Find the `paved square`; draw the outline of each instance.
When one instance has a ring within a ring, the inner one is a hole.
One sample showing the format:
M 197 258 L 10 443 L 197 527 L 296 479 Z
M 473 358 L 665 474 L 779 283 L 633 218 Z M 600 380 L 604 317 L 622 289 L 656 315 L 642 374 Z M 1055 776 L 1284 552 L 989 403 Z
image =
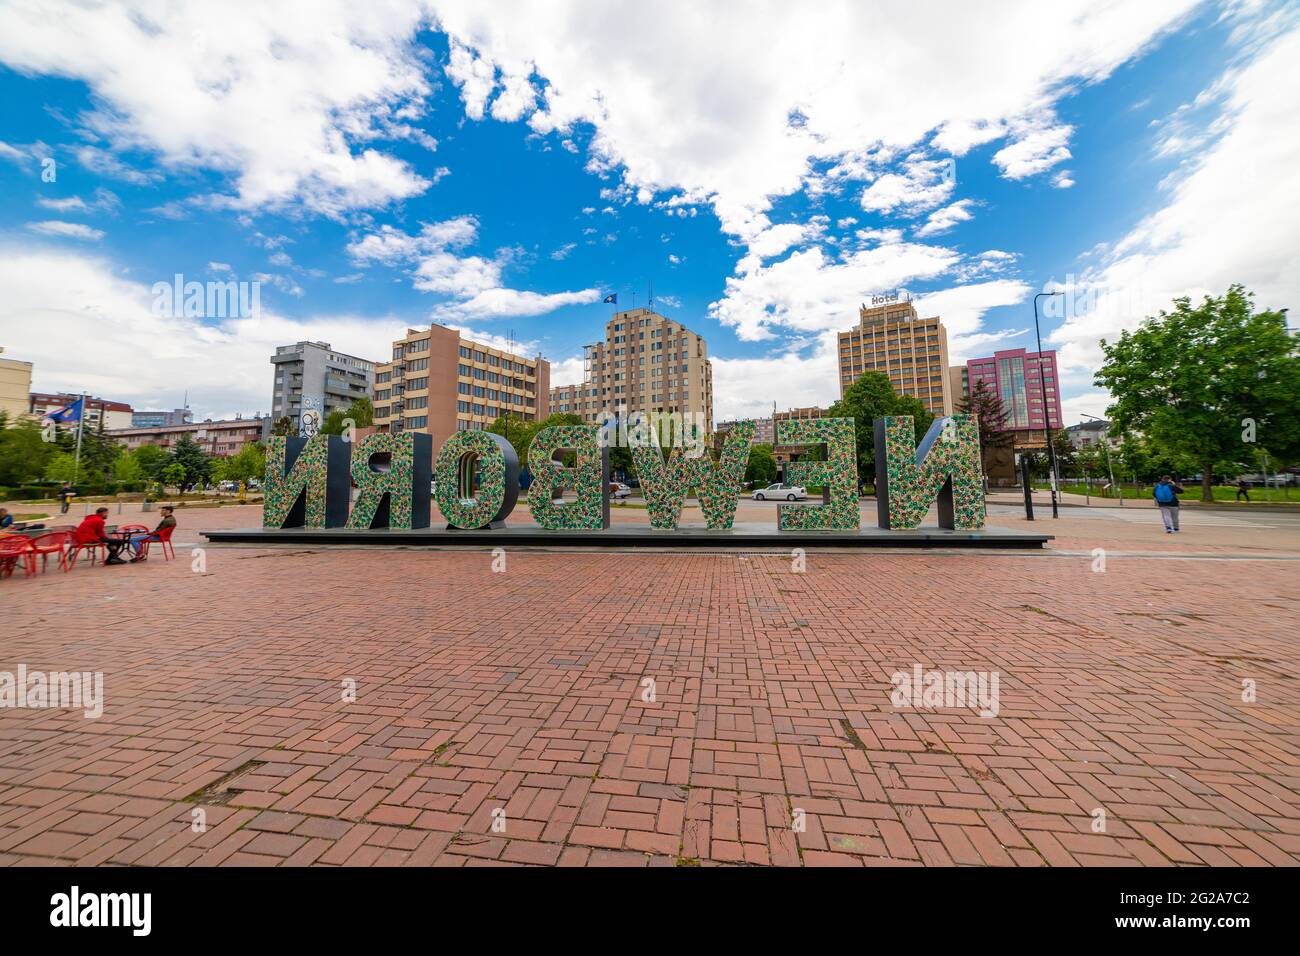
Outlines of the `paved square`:
M 1300 661 L 1295 560 L 1108 556 L 1105 573 L 1093 572 L 1093 521 L 1062 521 L 1056 554 L 809 553 L 804 574 L 784 555 L 510 552 L 500 573 L 488 552 L 206 548 L 206 573 L 191 569 L 197 527 L 254 525 L 256 509 L 182 512 L 176 560 L 0 581 L 6 612 L 0 669 L 104 671 L 107 704 L 100 720 L 58 710 L 0 710 L 0 861 L 6 864 L 325 865 L 1093 865 L 1293 865 L 1300 861 Z M 896 710 L 889 699 L 891 673 L 925 668 L 1000 673 L 1000 712 L 987 720 L 970 708 Z M 1143 550 L 1174 547 L 1153 531 Z M 1243 681 L 1254 681 L 1257 700 L 1243 702 Z

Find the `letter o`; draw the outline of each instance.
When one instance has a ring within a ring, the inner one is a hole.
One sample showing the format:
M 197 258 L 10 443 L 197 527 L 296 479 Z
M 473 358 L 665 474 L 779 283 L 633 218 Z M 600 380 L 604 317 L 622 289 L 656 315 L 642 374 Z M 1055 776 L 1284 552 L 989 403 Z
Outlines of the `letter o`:
M 516 504 L 519 488 L 519 463 L 515 450 L 507 440 L 494 433 L 483 431 L 460 431 L 450 437 L 439 451 L 436 467 L 436 498 L 438 506 L 450 526 L 467 530 L 481 529 L 503 521 L 511 512 Z M 476 457 L 479 483 L 477 495 L 473 498 L 461 499 L 461 463 L 469 456 Z

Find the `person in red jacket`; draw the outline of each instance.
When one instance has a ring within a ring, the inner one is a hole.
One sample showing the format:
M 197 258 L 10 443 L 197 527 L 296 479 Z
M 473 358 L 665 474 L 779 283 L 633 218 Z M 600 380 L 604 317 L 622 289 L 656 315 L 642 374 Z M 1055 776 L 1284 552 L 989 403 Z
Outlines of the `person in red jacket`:
M 106 530 L 106 518 L 109 512 L 108 507 L 101 507 L 92 515 L 87 515 L 77 528 L 75 534 L 78 544 L 91 544 L 102 543 L 106 545 L 108 554 L 104 564 L 122 564 L 127 563 L 117 555 L 125 543 L 121 541 L 116 541 L 108 537 Z

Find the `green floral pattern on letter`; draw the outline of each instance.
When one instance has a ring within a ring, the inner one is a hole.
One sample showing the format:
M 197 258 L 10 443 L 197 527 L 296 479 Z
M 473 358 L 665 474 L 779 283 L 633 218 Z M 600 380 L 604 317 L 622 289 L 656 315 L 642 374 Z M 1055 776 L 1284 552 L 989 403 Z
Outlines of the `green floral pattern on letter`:
M 307 440 L 287 475 L 285 469 L 287 443 L 285 436 L 272 436 L 268 439 L 264 482 L 263 527 L 276 529 L 283 528 L 301 494 L 306 490 L 305 515 L 303 526 L 307 528 L 324 528 L 326 516 L 328 465 L 328 436 L 318 434 Z
M 753 421 L 742 421 L 733 426 L 722 449 L 719 462 L 715 465 L 708 453 L 692 458 L 681 453 L 671 454 L 666 464 L 659 447 L 654 442 L 637 444 L 632 451 L 647 506 L 651 527 L 662 530 L 673 530 L 677 525 L 684 499 L 690 491 L 695 490 L 708 528 L 718 530 L 732 528 L 741 484 L 748 461 L 755 425 Z
M 854 420 L 820 418 L 777 421 L 776 441 L 782 445 L 809 445 L 826 444 L 826 462 L 791 462 L 786 469 L 786 482 L 799 485 L 822 485 L 829 493 L 829 502 L 821 505 L 779 505 L 778 530 L 857 530 L 860 525 L 858 503 L 858 480 Z
M 608 513 L 605 503 L 608 492 L 605 482 L 604 459 L 598 438 L 600 427 L 595 425 L 551 426 L 542 430 L 533 438 L 527 460 L 533 477 L 528 496 L 529 509 L 534 520 L 541 528 L 551 530 L 598 530 L 608 527 Z M 566 476 L 564 467 L 553 459 L 555 452 L 562 449 L 574 449 L 576 453 L 574 488 L 577 500 L 571 503 L 553 503 L 554 492 L 563 485 Z
M 493 521 L 504 519 L 502 512 L 507 498 L 505 449 L 511 447 L 493 433 L 478 431 L 460 431 L 452 435 L 440 449 L 436 465 L 436 501 L 444 517 L 451 526 L 463 529 L 476 529 L 489 526 Z M 477 455 L 479 485 L 476 498 L 462 500 L 459 495 L 458 466 L 462 457 L 469 454 Z M 513 495 L 509 503 L 513 506 Z
M 879 461 L 879 441 L 877 445 L 877 482 L 884 482 L 884 488 L 877 490 L 887 498 L 887 515 L 882 507 L 879 524 L 890 529 L 913 529 L 920 526 L 932 502 L 939 500 L 939 522 L 941 527 L 976 531 L 986 524 L 977 417 L 973 415 L 960 414 L 935 420 L 923 441 L 918 455 L 913 420 L 910 416 L 887 417 L 876 421 L 884 428 L 884 461 Z M 949 477 L 951 481 L 951 495 L 944 489 Z
M 415 433 L 374 433 L 355 444 L 351 465 L 351 477 L 359 492 L 346 527 L 350 529 L 369 529 L 385 493 L 389 494 L 389 529 L 410 530 L 412 519 L 412 503 Z M 377 472 L 370 467 L 371 456 L 388 452 L 391 463 L 388 472 Z

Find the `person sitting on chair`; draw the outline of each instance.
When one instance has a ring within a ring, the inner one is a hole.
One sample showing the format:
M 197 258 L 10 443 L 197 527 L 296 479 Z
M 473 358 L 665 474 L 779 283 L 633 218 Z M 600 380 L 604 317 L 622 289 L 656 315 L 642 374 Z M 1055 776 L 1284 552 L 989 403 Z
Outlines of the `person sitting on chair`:
M 160 511 L 162 518 L 153 532 L 134 535 L 129 539 L 136 556 L 131 559 L 133 563 L 147 559 L 143 552 L 141 543 L 147 540 L 160 540 L 159 532 L 166 528 L 173 528 L 177 525 L 174 516 L 174 508 L 170 506 L 160 506 Z
M 0 530 L 8 530 L 13 527 L 14 521 L 13 516 L 9 513 L 8 509 L 0 507 Z
M 76 542 L 80 545 L 104 544 L 107 550 L 106 565 L 128 563 L 118 557 L 118 553 L 124 545 L 125 541 L 116 541 L 108 537 L 105 525 L 109 509 L 101 506 L 94 514 L 86 516 L 75 531 Z

